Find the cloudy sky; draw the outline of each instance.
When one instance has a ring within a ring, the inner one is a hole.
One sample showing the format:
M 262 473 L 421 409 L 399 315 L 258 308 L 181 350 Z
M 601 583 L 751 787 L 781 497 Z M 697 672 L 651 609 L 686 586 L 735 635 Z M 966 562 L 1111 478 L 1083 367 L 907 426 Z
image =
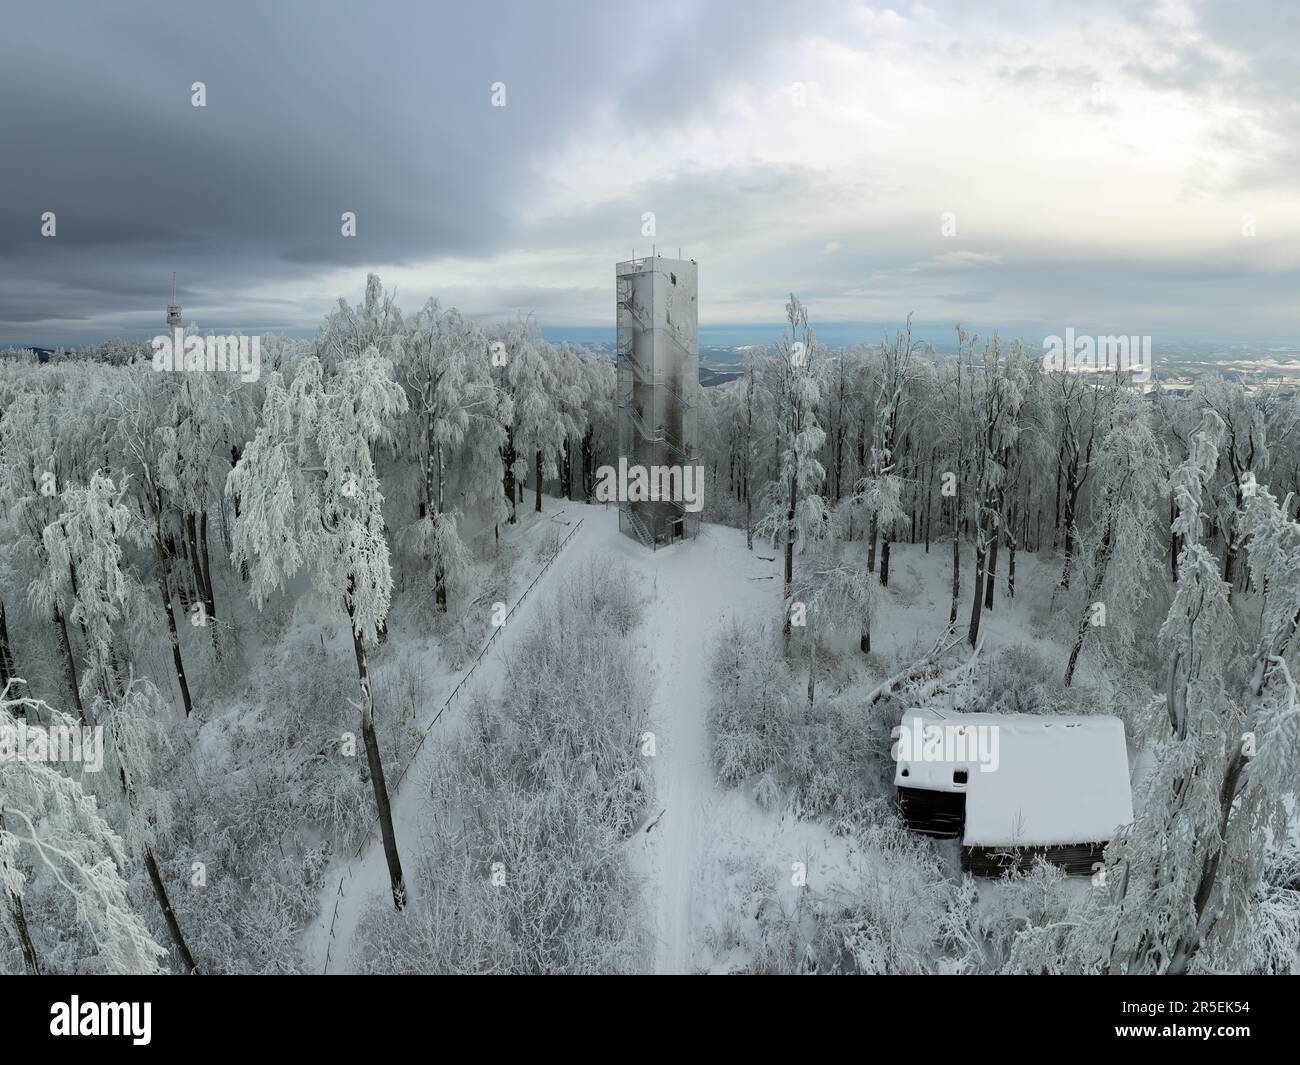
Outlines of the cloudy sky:
M 1249 3 L 927 3 L 892 7 L 815 0 L 534 2 L 48 2 L 9 9 L 0 41 L 0 343 L 72 343 L 157 333 L 174 269 L 186 318 L 206 328 L 312 333 L 335 298 L 358 299 L 370 269 L 412 310 L 431 294 L 487 321 L 524 312 L 550 328 L 611 325 L 614 262 L 651 247 L 699 260 L 702 326 L 774 324 L 793 289 L 821 323 L 963 322 L 1025 336 L 1089 329 L 1175 340 L 1290 340 L 1300 334 L 1300 6 L 1290 0 Z M 357 236 L 341 236 L 342 212 L 356 212 Z M 56 237 L 41 237 L 41 214 L 56 213 Z M 193 82 L 205 82 L 207 107 L 191 106 Z M 505 107 L 492 106 L 495 82 L 505 85 Z M 642 235 L 646 212 L 654 213 L 655 237 Z

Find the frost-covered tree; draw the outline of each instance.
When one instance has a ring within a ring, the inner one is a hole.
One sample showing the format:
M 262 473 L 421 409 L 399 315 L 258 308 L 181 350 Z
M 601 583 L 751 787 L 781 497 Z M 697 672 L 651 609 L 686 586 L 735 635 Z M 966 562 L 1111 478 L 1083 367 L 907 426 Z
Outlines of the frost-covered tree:
M 203 614 L 203 626 L 209 634 L 217 657 L 221 657 L 221 627 L 218 623 L 216 598 L 211 573 L 211 551 L 209 541 L 209 515 L 214 505 L 219 505 L 228 463 L 223 461 L 239 404 L 233 397 L 243 384 L 234 376 L 203 373 L 164 374 L 159 382 L 168 447 L 160 451 L 159 481 L 164 494 L 176 511 L 191 576 Z
M 1064 677 L 1064 686 L 1070 687 L 1081 651 L 1089 634 L 1100 627 L 1117 655 L 1126 656 L 1132 651 L 1136 618 L 1161 570 L 1154 535 L 1154 508 L 1164 488 L 1164 455 L 1139 410 L 1111 428 L 1098 450 L 1096 485 L 1091 502 L 1091 523 L 1083 539 L 1083 556 L 1086 561 L 1086 591 Z
M 578 362 L 579 370 L 585 380 L 583 387 L 586 397 L 587 424 L 581 443 L 582 498 L 590 503 L 593 498 L 596 468 L 612 460 L 616 440 L 615 403 L 616 372 L 612 360 L 594 355 L 580 355 Z
M 1289 495 L 1280 507 L 1267 488 L 1260 486 L 1249 500 L 1242 522 L 1243 537 L 1248 546 L 1248 557 L 1252 580 L 1262 597 L 1259 638 L 1250 677 L 1250 693 L 1257 696 L 1262 692 L 1266 669 L 1274 657 L 1293 662 L 1297 647 L 1295 638 L 1300 622 L 1300 524 L 1288 517 L 1292 501 Z
M 314 346 L 314 354 L 320 361 L 326 376 L 332 376 L 348 359 L 360 357 L 371 347 L 382 353 L 391 353 L 394 340 L 401 336 L 404 326 L 401 312 L 392 293 L 385 293 L 379 276 L 369 273 L 362 302 L 353 308 L 340 296 L 336 310 L 329 315 Z
M 156 582 L 167 630 L 175 677 L 186 717 L 192 713 L 193 705 L 173 605 L 173 576 L 168 528 L 173 509 L 164 486 L 176 447 L 175 428 L 163 415 L 166 384 L 160 381 L 163 376 L 144 366 L 132 370 L 117 401 L 117 445 L 122 456 L 122 462 L 141 496 L 141 511 L 149 521 Z
M 815 676 L 819 643 L 844 627 L 860 630 L 864 653 L 870 651 L 870 627 L 876 595 L 877 578 L 860 567 L 833 538 L 826 536 L 815 548 L 806 551 L 794 595 L 795 601 L 804 605 L 809 659 L 808 682 L 808 700 L 811 705 L 815 698 Z
M 1224 424 L 1222 445 L 1219 450 L 1219 462 L 1225 473 L 1222 489 L 1207 504 L 1223 542 L 1223 578 L 1228 585 L 1230 599 L 1233 593 L 1241 544 L 1240 516 L 1258 474 L 1262 475 L 1269 462 L 1268 429 L 1265 414 L 1266 396 L 1249 393 L 1241 381 L 1229 381 L 1217 374 L 1205 376 L 1197 381 L 1191 400 L 1194 407 L 1213 410 Z
M 513 421 L 510 439 L 516 454 L 513 463 L 513 483 L 521 483 L 533 466 L 536 512 L 542 511 L 541 496 L 544 477 L 555 477 L 567 434 L 566 421 L 560 410 L 558 362 L 563 353 L 554 346 L 547 343 L 527 323 L 517 322 L 506 335 L 509 358 L 507 373 L 513 404 Z
M 118 635 L 130 610 L 139 602 L 139 586 L 123 567 L 123 543 L 139 545 L 145 542 L 140 520 L 123 501 L 123 494 L 103 471 L 97 471 L 86 486 L 69 486 L 60 497 L 60 514 L 43 531 L 44 548 L 54 574 L 61 579 L 67 574 L 66 598 L 72 605 L 68 617 L 78 625 L 85 639 L 86 670 L 82 677 L 106 698 L 121 692 L 122 683 Z M 57 587 L 49 591 L 58 596 L 62 590 Z M 83 691 L 83 700 L 94 696 Z
M 407 412 L 407 399 L 387 359 L 371 346 L 358 357 L 344 357 L 335 376 L 326 381 L 318 359 L 303 360 L 287 389 L 277 373 L 268 383 L 262 424 L 227 481 L 227 490 L 241 499 L 241 514 L 234 533 L 234 562 L 249 564 L 251 597 L 260 609 L 267 596 L 281 589 L 301 569 L 305 569 L 328 607 L 346 613 L 351 628 L 360 688 L 360 721 L 396 909 L 404 907 L 406 894 L 377 738 L 366 645 L 375 641 L 386 619 L 392 592 L 390 559 L 382 512 L 382 496 L 371 447 L 391 438 L 399 418 Z
M 1011 459 L 1021 431 L 1020 414 L 1028 389 L 1029 366 L 1027 357 L 1020 344 L 1015 342 L 1005 354 L 1000 339 L 995 336 L 984 346 L 982 364 L 969 377 L 971 408 L 975 421 L 971 462 L 975 512 L 974 592 L 967 638 L 972 647 L 977 645 L 986 592 L 985 581 L 994 548 L 1002 532 L 1003 509 Z
M 1096 448 L 1104 437 L 1113 405 L 1121 389 L 1121 373 L 1096 374 L 1061 370 L 1049 374 L 1056 415 L 1054 421 L 1060 433 L 1057 471 L 1055 529 L 1063 538 L 1062 551 L 1065 555 L 1060 587 L 1068 589 L 1071 578 L 1077 532 L 1077 517 L 1081 496 L 1093 470 L 1093 456 Z
M 164 951 L 151 937 L 145 924 L 132 910 L 121 870 L 126 866 L 126 852 L 122 842 L 98 813 L 94 797 L 86 793 L 79 782 L 40 759 L 0 758 L 0 889 L 8 903 L 0 908 L 0 919 L 12 928 L 21 945 L 27 973 L 39 973 L 41 963 L 25 917 L 24 901 L 36 878 L 42 876 L 73 899 L 76 916 L 95 945 L 100 965 L 113 974 L 155 974 Z M 15 733 L 20 723 L 37 723 L 46 728 L 78 728 L 74 718 L 21 693 L 22 680 L 14 680 L 0 692 L 0 729 Z
M 869 521 L 868 570 L 875 573 L 877 536 L 882 534 L 880 584 L 888 587 L 890 555 L 895 523 L 906 517 L 902 509 L 898 456 L 899 443 L 905 435 L 909 414 L 905 402 L 917 347 L 912 337 L 912 319 L 909 313 L 905 331 L 898 332 L 892 342 L 882 342 L 879 354 L 879 367 L 873 399 L 872 421 L 874 432 L 868 459 L 869 471 L 855 490 L 863 500 Z
M 470 562 L 470 554 L 459 533 L 464 514 L 457 502 L 488 501 L 494 522 L 504 516 L 501 481 L 498 476 L 499 456 L 512 415 L 511 401 L 498 388 L 490 372 L 488 336 L 453 309 L 444 312 L 432 298 L 410 323 L 403 336 L 399 367 L 415 429 L 411 436 L 420 473 L 418 518 L 403 530 L 403 541 L 429 561 L 436 608 L 446 612 L 448 583 L 457 584 Z M 449 481 L 460 490 L 457 501 L 448 498 Z
M 65 574 L 56 572 L 45 548 L 44 530 L 57 513 L 58 496 L 67 465 L 60 458 L 55 427 L 58 416 L 58 399 L 50 387 L 24 382 L 18 386 L 7 386 L 4 405 L 0 412 L 0 498 L 3 523 L 14 542 L 14 555 L 22 556 L 31 579 L 27 589 L 28 603 L 35 616 L 52 624 L 70 696 L 78 714 L 84 717 L 74 652 L 68 628 L 67 604 L 61 595 Z
M 156 856 L 160 846 L 171 841 L 173 825 L 173 794 L 166 782 L 172 748 L 167 721 L 166 702 L 151 682 L 129 676 L 118 690 L 110 694 L 98 693 L 93 704 L 93 717 L 106 736 L 104 773 L 100 779 L 101 799 L 120 797 L 125 830 L 124 837 L 130 852 L 142 861 L 173 943 L 186 974 L 200 973 L 173 906 Z
M 816 374 L 811 370 L 819 348 L 804 305 L 792 294 L 785 308 L 789 331 L 777 344 L 777 373 L 781 383 L 778 390 L 783 399 L 780 439 L 782 443 L 779 478 L 769 495 L 768 509 L 759 529 L 775 544 L 784 543 L 784 638 L 789 641 L 794 582 L 794 552 L 796 540 L 818 540 L 829 517 L 823 498 L 815 491 L 823 482 L 826 470 L 818 458 L 826 437 L 815 414 L 820 397 Z
M 1300 744 L 1300 710 L 1285 661 L 1273 658 L 1262 696 L 1242 699 L 1225 684 L 1226 664 L 1237 643 L 1227 590 L 1216 560 L 1201 543 L 1203 511 L 1226 427 L 1215 411 L 1207 409 L 1186 460 L 1174 474 L 1174 493 L 1178 503 L 1177 531 L 1183 546 L 1178 585 L 1159 642 L 1170 661 L 1165 699 L 1153 705 L 1153 719 L 1170 731 L 1155 746 L 1155 764 L 1141 795 L 1142 815 L 1111 844 L 1106 859 L 1116 883 L 1106 964 L 1109 971 L 1183 973 L 1193 969 L 1203 956 L 1225 965 L 1241 965 L 1268 839 L 1282 839 L 1296 797 Z

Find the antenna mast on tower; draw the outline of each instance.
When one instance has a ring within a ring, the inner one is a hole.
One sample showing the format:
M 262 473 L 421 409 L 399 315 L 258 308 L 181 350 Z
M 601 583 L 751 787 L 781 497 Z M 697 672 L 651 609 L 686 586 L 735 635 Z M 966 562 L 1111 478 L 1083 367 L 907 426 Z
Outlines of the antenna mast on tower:
M 181 326 L 181 306 L 176 302 L 175 271 L 172 274 L 172 284 L 171 301 L 168 306 L 167 315 L 167 323 L 173 334 Z

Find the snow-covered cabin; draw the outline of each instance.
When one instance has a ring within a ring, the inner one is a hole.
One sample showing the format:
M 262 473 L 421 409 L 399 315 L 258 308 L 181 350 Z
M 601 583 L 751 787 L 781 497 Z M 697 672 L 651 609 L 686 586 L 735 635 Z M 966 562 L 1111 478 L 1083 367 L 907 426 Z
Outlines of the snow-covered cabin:
M 1133 820 L 1127 749 L 1122 721 L 1112 716 L 1068 716 L 956 713 L 912 709 L 905 712 L 895 733 L 896 787 L 901 813 L 909 829 L 939 838 L 960 838 L 963 869 L 982 875 L 999 875 L 1010 866 L 1028 867 L 1039 854 L 1073 874 L 1089 874 L 1115 832 Z

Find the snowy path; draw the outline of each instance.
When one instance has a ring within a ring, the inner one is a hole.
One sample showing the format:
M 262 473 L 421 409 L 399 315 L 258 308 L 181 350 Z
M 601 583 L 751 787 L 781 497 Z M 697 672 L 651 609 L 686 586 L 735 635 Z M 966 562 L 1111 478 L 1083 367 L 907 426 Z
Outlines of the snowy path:
M 759 558 L 765 551 L 746 552 L 743 532 L 707 525 L 701 538 L 638 558 L 654 575 L 655 598 L 646 610 L 646 652 L 657 677 L 651 715 L 658 748 L 654 764 L 656 796 L 650 827 L 635 838 L 641 849 L 637 861 L 647 879 L 646 897 L 651 910 L 656 946 L 654 972 L 664 974 L 682 974 L 697 971 L 696 948 L 701 892 L 697 891 L 711 840 L 710 811 L 718 797 L 712 769 L 706 716 L 710 697 L 709 664 L 714 641 L 726 616 L 772 620 L 779 618 L 781 590 L 778 564 Z
M 648 597 L 639 640 L 647 664 L 646 683 L 654 688 L 650 711 L 657 749 L 654 765 L 656 796 L 649 823 L 630 841 L 631 859 L 645 882 L 645 897 L 655 937 L 654 972 L 685 973 L 696 971 L 700 904 L 699 879 L 713 841 L 709 812 L 718 797 L 711 766 L 706 717 L 710 695 L 709 664 L 713 643 L 725 617 L 774 621 L 780 618 L 780 563 L 762 558 L 773 553 L 757 546 L 753 554 L 745 550 L 743 531 L 705 525 L 700 539 L 653 552 L 618 532 L 616 509 L 567 503 L 566 520 L 584 519 L 583 525 L 515 613 L 474 675 L 473 686 L 498 684 L 515 643 L 529 629 L 537 610 L 582 560 L 600 554 L 642 572 Z M 311 972 L 347 973 L 353 971 L 352 944 L 360 919 L 372 900 L 389 898 L 387 868 L 376 831 L 357 859 L 333 866 L 322 891 L 320 917 L 303 935 L 304 953 Z M 409 894 L 418 900 L 416 862 L 424 829 L 425 782 L 431 758 L 459 717 L 457 700 L 422 748 L 393 800 L 394 823 Z
M 303 936 L 303 951 L 311 973 L 345 974 L 352 971 L 352 942 L 363 913 L 375 898 L 391 899 L 387 866 L 376 826 L 372 831 L 359 857 L 332 866 L 321 894 L 320 915 Z M 528 631 L 539 605 L 563 583 L 568 572 L 604 538 L 608 538 L 610 519 L 617 537 L 616 513 L 564 501 L 564 521 L 576 524 L 579 518 L 586 519 L 500 632 L 470 681 L 472 687 L 499 685 L 515 642 Z M 423 815 L 429 766 L 449 730 L 456 726 L 464 698 L 454 701 L 418 752 L 398 790 L 391 797 L 394 825 L 407 891 L 413 901 L 418 898 L 417 857 L 421 849 L 424 821 Z M 450 686 L 437 702 L 437 706 L 450 694 Z M 387 770 L 396 779 L 397 767 Z

